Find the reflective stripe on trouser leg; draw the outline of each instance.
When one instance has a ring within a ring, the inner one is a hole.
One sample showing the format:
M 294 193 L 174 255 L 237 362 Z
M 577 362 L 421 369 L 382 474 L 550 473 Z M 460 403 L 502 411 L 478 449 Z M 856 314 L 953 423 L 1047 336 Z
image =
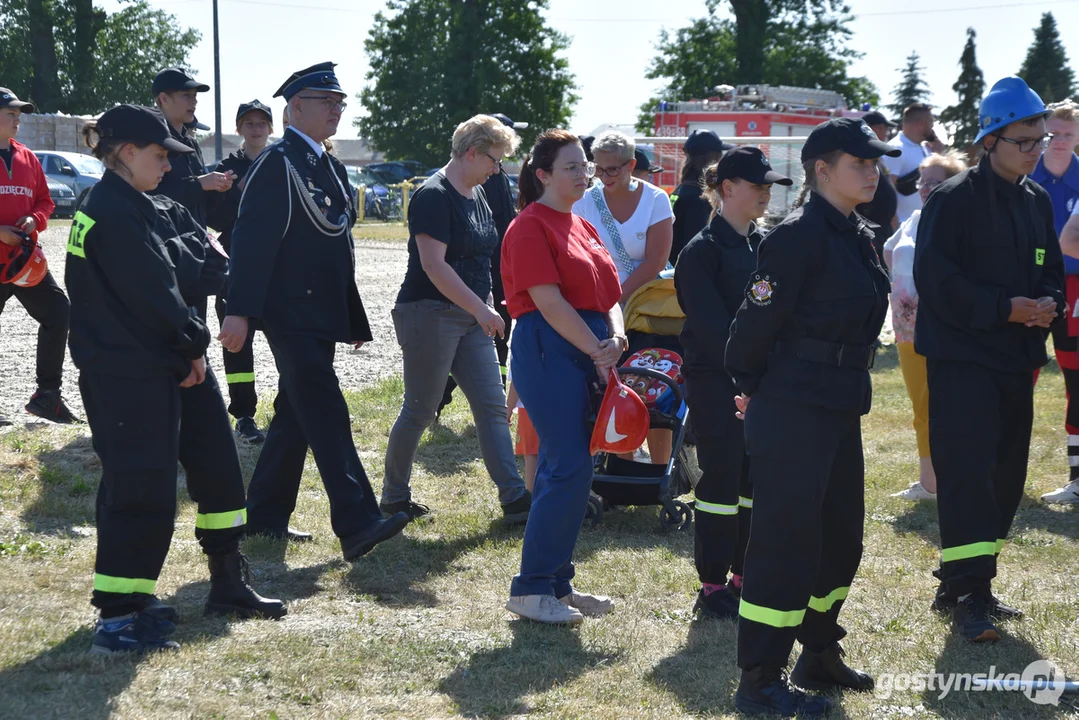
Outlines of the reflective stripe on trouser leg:
M 685 377 L 686 398 L 696 438 L 697 455 L 701 475 L 695 488 L 694 537 L 694 559 L 700 583 L 718 585 L 726 583 L 733 563 L 738 542 L 739 491 L 744 462 L 744 438 L 741 423 L 732 412 L 733 383 L 726 374 L 690 370 Z
M 181 418 L 179 445 L 179 460 L 185 471 L 188 492 L 198 506 L 195 528 L 196 537 L 207 554 L 222 554 L 237 548 L 246 522 L 246 499 L 241 468 L 227 413 L 212 368 L 208 367 L 204 383 L 180 390 Z
M 809 610 L 811 597 L 827 596 L 834 588 L 850 583 L 835 583 L 823 593 L 819 590 L 828 579 L 852 575 L 858 564 L 850 559 L 861 556 L 860 535 L 857 548 L 835 548 L 836 542 L 846 535 L 846 525 L 826 534 L 827 521 L 846 510 L 853 516 L 858 508 L 829 507 L 844 502 L 849 493 L 833 491 L 837 480 L 854 485 L 855 466 L 836 473 L 836 465 L 850 465 L 852 458 L 861 458 L 859 439 L 860 418 L 857 412 L 842 412 L 758 395 L 745 422 L 746 449 L 749 454 L 753 504 L 753 519 L 745 561 L 737 637 L 737 661 L 740 668 L 785 668 L 795 640 L 802 636 L 811 616 L 816 616 L 813 638 L 833 627 L 836 606 L 828 616 Z M 857 528 L 861 528 L 862 515 L 857 513 Z M 854 443 L 854 448 L 841 448 L 842 443 Z
M 242 349 L 236 354 L 222 348 L 225 377 L 229 392 L 229 400 L 228 411 L 231 416 L 237 418 L 254 416 L 257 408 L 253 350 L 254 328 L 249 324 L 248 334 Z M 225 301 L 218 295 L 215 305 L 220 323 L 226 315 Z
M 171 542 L 176 508 L 177 448 L 180 417 L 179 389 L 174 376 L 165 373 L 145 378 L 131 378 L 82 372 L 79 378 L 79 385 L 92 434 L 94 447 L 101 460 L 102 472 L 97 505 L 97 544 L 92 602 L 106 617 L 139 610 L 146 599 L 134 596 L 153 592 Z
M 1024 490 L 1033 415 L 1033 388 L 1023 374 L 997 372 L 973 363 L 953 362 L 930 358 L 927 362 L 930 408 L 930 441 L 934 466 L 938 479 L 938 509 L 942 545 L 940 574 L 943 595 L 952 599 L 974 591 L 988 590 L 997 570 L 997 553 L 1009 531 Z

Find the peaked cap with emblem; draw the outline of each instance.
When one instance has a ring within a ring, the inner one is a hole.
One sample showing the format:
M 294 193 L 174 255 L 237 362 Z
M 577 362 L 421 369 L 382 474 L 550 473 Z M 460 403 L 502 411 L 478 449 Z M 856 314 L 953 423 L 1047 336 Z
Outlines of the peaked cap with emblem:
M 293 73 L 276 92 L 273 97 L 284 97 L 287 101 L 304 89 L 333 91 L 342 95 L 346 94 L 341 87 L 335 74 L 334 69 L 337 64 L 330 61 L 316 64 Z

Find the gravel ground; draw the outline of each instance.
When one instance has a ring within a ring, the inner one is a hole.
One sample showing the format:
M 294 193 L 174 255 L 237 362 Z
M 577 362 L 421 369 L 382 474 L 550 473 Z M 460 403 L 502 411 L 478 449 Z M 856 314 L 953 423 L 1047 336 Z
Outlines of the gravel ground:
M 407 252 L 405 242 L 358 240 L 356 249 L 357 281 L 375 339 L 355 354 L 339 344 L 335 366 L 343 388 L 353 389 L 400 372 L 401 356 L 392 325 L 390 310 L 406 268 Z M 12 298 L 6 305 L 0 318 L 0 364 L 5 370 L 0 376 L 0 413 L 16 423 L 38 422 L 22 408 L 35 390 L 35 360 L 37 325 L 16 299 Z M 56 222 L 40 238 L 54 276 L 62 287 L 69 222 Z M 272 355 L 263 336 L 257 333 L 254 345 L 257 388 L 260 398 L 271 398 L 276 388 L 277 374 Z M 68 354 L 65 363 L 63 392 L 68 405 L 79 417 L 83 417 L 82 401 L 77 388 L 78 373 Z M 209 352 L 209 358 L 220 383 L 225 385 L 220 345 L 214 341 Z M 211 305 L 209 323 L 214 334 L 220 325 Z

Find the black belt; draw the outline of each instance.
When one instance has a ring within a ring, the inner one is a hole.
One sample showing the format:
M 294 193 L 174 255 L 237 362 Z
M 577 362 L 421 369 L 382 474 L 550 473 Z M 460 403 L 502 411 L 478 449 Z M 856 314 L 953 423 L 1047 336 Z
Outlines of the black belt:
M 874 366 L 875 348 L 871 345 L 855 345 L 824 341 L 811 338 L 801 338 L 790 340 L 779 341 L 776 345 L 776 352 L 780 354 L 793 355 L 802 359 L 837 367 L 849 367 L 861 369 L 870 369 Z

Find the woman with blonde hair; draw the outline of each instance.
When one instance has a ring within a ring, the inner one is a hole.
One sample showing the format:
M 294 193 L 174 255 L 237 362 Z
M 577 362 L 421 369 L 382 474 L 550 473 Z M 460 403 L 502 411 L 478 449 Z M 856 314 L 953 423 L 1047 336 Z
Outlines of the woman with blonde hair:
M 884 260 L 892 275 L 891 303 L 893 324 L 900 364 L 908 394 L 912 402 L 919 457 L 919 480 L 892 496 L 909 500 L 936 500 L 936 478 L 929 449 L 929 405 L 925 357 L 916 352 L 914 346 L 914 331 L 918 300 L 913 275 L 915 244 L 921 211 L 917 209 L 884 245 Z M 945 180 L 965 170 L 967 166 L 959 153 L 953 150 L 946 153 L 929 155 L 920 165 L 919 191 L 923 205 L 932 191 Z
M 498 488 L 505 524 L 519 524 L 527 520 L 532 498 L 518 472 L 506 414 L 506 401 L 493 338 L 506 332 L 503 319 L 492 306 L 491 256 L 498 244 L 498 233 L 482 184 L 501 169 L 502 159 L 516 150 L 520 140 L 513 130 L 491 115 L 477 115 L 458 125 L 453 135 L 451 161 L 428 179 L 414 194 L 408 207 L 408 267 L 391 316 L 403 355 L 404 401 L 387 446 L 381 507 L 384 513 L 405 512 L 415 519 L 431 513 L 429 508 L 412 500 L 409 480 L 414 459 L 422 434 L 433 421 L 448 378 L 451 373 L 470 403 L 485 466 Z

